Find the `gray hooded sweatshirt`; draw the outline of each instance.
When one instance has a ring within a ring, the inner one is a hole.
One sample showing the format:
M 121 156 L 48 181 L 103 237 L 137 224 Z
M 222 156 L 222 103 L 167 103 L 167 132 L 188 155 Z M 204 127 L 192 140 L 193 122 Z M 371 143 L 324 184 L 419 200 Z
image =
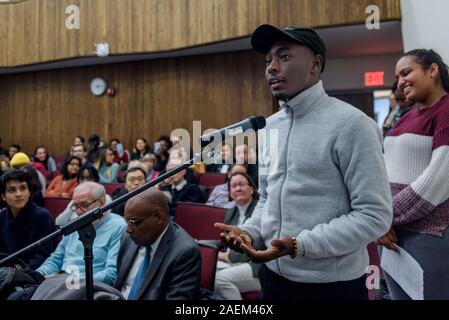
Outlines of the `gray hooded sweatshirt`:
M 295 236 L 299 245 L 299 254 L 295 259 L 286 256 L 265 263 L 270 270 L 292 281 L 308 283 L 323 283 L 352 280 L 362 277 L 368 265 L 367 245 L 382 236 L 389 230 L 392 220 L 391 194 L 382 153 L 382 134 L 374 121 L 353 106 L 327 95 L 320 81 L 281 106 L 281 110 L 268 118 L 266 128 L 259 132 L 259 187 L 260 199 L 251 218 L 246 221 L 242 227 L 255 240 L 261 239 L 270 248 L 272 240 L 288 236 Z

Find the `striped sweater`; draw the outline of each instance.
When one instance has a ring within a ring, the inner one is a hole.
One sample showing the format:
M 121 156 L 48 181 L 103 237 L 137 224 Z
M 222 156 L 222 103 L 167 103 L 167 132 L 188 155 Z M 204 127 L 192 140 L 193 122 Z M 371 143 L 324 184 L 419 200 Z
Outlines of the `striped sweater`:
M 407 113 L 396 125 L 389 134 L 384 143 L 385 158 L 393 199 L 393 226 L 409 231 L 433 235 L 442 237 L 444 231 L 449 225 L 449 95 L 446 95 L 433 106 L 425 109 L 416 108 Z

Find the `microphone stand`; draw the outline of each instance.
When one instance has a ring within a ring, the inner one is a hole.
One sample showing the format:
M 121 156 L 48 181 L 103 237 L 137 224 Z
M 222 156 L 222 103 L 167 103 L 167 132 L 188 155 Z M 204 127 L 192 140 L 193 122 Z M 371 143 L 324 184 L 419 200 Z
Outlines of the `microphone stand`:
M 110 203 L 101 207 L 95 208 L 69 222 L 58 230 L 29 245 L 1 260 L 0 261 L 0 267 L 16 259 L 23 254 L 41 245 L 46 242 L 62 235 L 66 236 L 78 230 L 80 239 L 84 247 L 84 255 L 86 274 L 85 280 L 86 284 L 86 300 L 94 300 L 93 279 L 93 253 L 92 248 L 96 233 L 92 223 L 102 217 L 104 213 L 119 204 L 120 204 L 163 181 L 169 177 L 187 168 L 198 160 L 200 160 L 202 155 L 210 151 L 206 150 L 202 152 L 194 154 L 192 158 L 160 176 L 154 180 L 146 183 L 142 186 L 114 200 Z

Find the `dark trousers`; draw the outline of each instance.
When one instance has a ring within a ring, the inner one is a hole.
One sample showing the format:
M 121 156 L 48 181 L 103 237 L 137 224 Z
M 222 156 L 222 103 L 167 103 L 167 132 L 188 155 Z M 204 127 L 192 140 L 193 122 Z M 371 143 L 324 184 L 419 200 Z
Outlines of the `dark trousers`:
M 366 277 L 365 275 L 355 280 L 329 283 L 303 283 L 291 281 L 271 271 L 264 265 L 262 265 L 259 275 L 261 286 L 261 300 L 368 300 L 368 291 L 365 283 Z

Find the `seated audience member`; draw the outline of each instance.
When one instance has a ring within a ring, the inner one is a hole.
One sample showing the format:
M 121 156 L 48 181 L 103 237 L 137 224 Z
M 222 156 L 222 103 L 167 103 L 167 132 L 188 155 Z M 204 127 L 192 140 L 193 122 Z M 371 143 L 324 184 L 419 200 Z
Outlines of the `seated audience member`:
M 257 155 L 254 150 L 250 152 L 252 155 L 250 159 L 249 152 L 250 154 L 249 149 L 253 149 L 252 148 L 248 148 L 248 144 L 240 144 L 242 145 L 237 145 L 235 148 L 235 156 L 236 164 L 246 164 L 247 168 L 247 172 L 256 185 L 257 187 L 258 185 L 258 172 Z
M 93 134 L 89 137 L 88 142 L 86 150 L 87 148 L 87 161 L 93 164 L 95 164 L 99 162 L 101 157 L 101 150 L 104 148 L 100 148 L 100 138 L 97 134 Z
M 132 191 L 145 184 L 146 180 L 146 172 L 141 167 L 135 166 L 128 169 L 126 174 L 124 187 L 117 192 L 113 194 L 113 199 L 116 199 L 131 191 Z M 119 215 L 124 216 L 124 210 L 126 203 L 126 201 L 112 208 L 111 211 Z
M 77 157 L 82 160 L 81 161 L 82 165 L 85 165 L 87 162 L 88 164 L 87 158 L 86 147 L 85 149 L 84 145 L 73 145 L 71 148 L 71 155 Z
M 113 162 L 119 164 L 121 168 L 126 168 L 127 165 L 130 160 L 130 155 L 128 150 L 124 149 L 123 144 L 116 138 L 114 138 L 110 140 L 109 147 L 113 152 L 114 157 L 113 158 Z
M 79 135 L 75 137 L 74 140 L 73 145 L 77 146 L 78 145 L 83 145 L 84 147 L 85 142 L 85 138 L 83 136 Z
M 117 256 L 120 245 L 120 240 L 127 225 L 122 218 L 116 215 L 105 212 L 102 218 L 92 223 L 95 228 L 96 236 L 93 245 L 93 276 L 94 280 L 108 284 L 112 286 L 116 280 L 117 270 Z M 70 273 L 72 268 L 76 266 L 79 271 L 80 277 L 85 277 L 84 247 L 82 243 L 79 239 L 79 234 L 75 232 L 63 238 L 57 247 L 54 253 L 36 270 L 45 276 L 47 276 L 64 271 Z M 102 206 L 106 204 L 105 190 L 103 186 L 94 182 L 84 182 L 75 188 L 73 195 L 73 202 L 71 209 L 81 216 L 90 210 Z
M 2 146 L 2 140 L 0 137 L 0 156 L 4 155 L 7 156 L 8 154 L 8 153 Z
M 6 171 L 10 170 L 10 163 L 9 158 L 5 155 L 0 155 L 0 178 Z
M 157 164 L 155 168 L 155 170 L 161 172 L 166 170 L 166 166 L 169 160 L 170 154 L 170 149 L 172 148 L 172 144 L 169 137 L 165 135 L 161 135 L 157 140 L 155 144 L 155 146 L 154 153 L 157 159 Z
M 8 151 L 8 155 L 10 160 L 12 160 L 13 156 L 17 153 L 21 151 L 21 149 L 20 145 L 16 144 L 12 144 L 9 148 Z
M 191 300 L 200 298 L 200 277 L 201 259 L 199 247 L 191 237 L 180 227 L 169 220 L 169 211 L 167 198 L 159 191 L 155 189 L 149 189 L 127 201 L 125 208 L 125 219 L 128 223 L 126 233 L 122 239 L 118 259 L 117 281 L 114 286 L 129 300 Z
M 152 154 L 146 154 L 142 157 L 144 158 L 141 160 L 144 166 L 146 167 L 147 171 L 147 181 L 152 181 L 159 176 L 159 172 L 154 169 L 157 162 L 157 161 L 156 157 Z
M 45 202 L 44 201 L 44 192 L 40 183 L 37 170 L 32 166 L 30 165 L 24 165 L 19 169 L 29 175 L 30 182 L 31 188 L 32 197 L 32 201 L 36 204 L 41 207 L 44 207 Z
M 78 185 L 86 181 L 89 181 L 99 183 L 99 177 L 98 172 L 94 166 L 90 164 L 82 166 L 77 175 L 77 181 Z M 57 216 L 55 222 L 56 226 L 62 226 L 69 222 L 69 221 L 74 219 L 78 217 L 78 214 L 74 211 L 71 208 L 73 204 L 73 200 L 71 200 L 64 211 Z M 106 193 L 106 204 L 110 203 L 113 199 Z
M 198 185 L 186 181 L 185 178 L 186 173 L 186 169 L 184 169 L 170 177 L 165 180 L 166 186 L 161 188 L 161 192 L 162 190 L 170 200 L 170 213 L 173 217 L 177 205 L 179 201 L 186 202 L 194 202 L 199 203 L 203 202 L 202 195 Z M 175 160 L 171 160 L 167 165 L 167 171 L 171 170 L 181 164 L 180 158 Z
M 232 166 L 233 162 L 233 158 L 232 147 L 230 144 L 226 143 L 221 146 L 221 150 L 220 152 L 217 156 L 214 162 L 215 163 L 207 164 L 206 167 L 206 172 L 217 173 L 228 173 L 228 172 Z
M 208 205 L 219 207 L 227 208 L 231 208 L 235 206 L 235 202 L 230 198 L 228 186 L 228 181 L 230 176 L 238 172 L 242 172 L 247 173 L 247 169 L 245 165 L 237 164 L 232 166 L 228 173 L 226 177 L 226 181 L 224 184 L 215 186 L 206 203 Z
M 12 254 L 23 248 L 55 231 L 55 227 L 53 219 L 46 209 L 38 206 L 31 201 L 33 187 L 31 183 L 29 175 L 22 171 L 17 169 L 13 169 L 3 174 L 0 180 L 0 190 L 1 200 L 6 203 L 6 207 L 0 211 L 0 252 L 7 254 Z M 30 269 L 35 270 L 53 252 L 55 245 L 55 241 L 47 241 L 39 246 L 23 254 L 20 258 L 27 264 Z
M 251 164 L 255 164 L 257 168 L 258 167 L 258 163 L 257 148 L 253 146 L 249 148 L 248 153 L 248 163 Z
M 252 262 L 250 258 L 245 254 L 232 251 L 228 248 L 226 252 L 219 252 L 215 285 L 215 292 L 221 299 L 228 300 L 242 300 L 241 293 L 260 290 L 260 283 L 258 277 L 258 272 L 261 264 Z M 236 205 L 227 211 L 225 217 L 225 224 L 239 226 L 243 224 L 252 214 L 258 200 L 258 195 L 256 187 L 254 183 L 249 176 L 245 173 L 238 172 L 231 175 L 229 182 L 229 192 L 230 198 L 234 200 Z M 264 249 L 263 243 L 261 241 L 255 245 L 259 249 Z
M 2 172 L 5 172 L 11 168 L 10 164 L 10 160 L 8 156 L 3 154 L 1 155 L 0 156 L 0 169 L 4 171 Z
M 394 107 L 390 114 L 387 118 L 384 124 L 383 128 L 384 136 L 386 136 L 401 118 L 415 107 L 415 103 L 412 101 L 407 99 L 404 92 L 400 87 L 396 87 L 394 94 Z
M 176 147 L 171 148 L 170 151 L 169 161 L 172 160 L 180 160 L 180 162 L 184 162 L 188 160 L 189 160 L 191 154 L 189 154 L 188 149 L 187 149 L 182 146 L 178 144 L 177 143 Z
M 65 161 L 61 168 L 61 172 L 62 174 L 55 177 L 50 184 L 45 194 L 46 197 L 64 197 L 71 198 L 73 194 L 73 191 L 77 185 L 77 175 L 81 166 L 81 161 L 78 157 L 70 156 Z
M 153 154 L 153 153 L 152 149 L 148 146 L 147 140 L 143 138 L 137 138 L 136 143 L 131 156 L 131 160 L 136 160 L 143 161 L 145 155 L 149 154 Z
M 118 173 L 120 169 L 120 165 L 113 162 L 114 152 L 109 148 L 105 148 L 107 149 L 101 151 L 100 161 L 94 165 L 98 171 L 100 179 L 100 183 L 104 184 L 105 183 L 117 183 L 117 179 Z
M 25 153 L 21 152 L 19 152 L 14 155 L 12 160 L 11 160 L 10 164 L 12 168 L 19 169 L 23 167 L 23 166 L 27 166 L 31 165 L 31 161 L 29 157 Z M 46 189 L 46 180 L 45 178 L 40 171 L 36 170 L 33 165 L 33 167 L 38 177 L 39 183 L 41 187 L 42 196 L 43 194 L 44 196 Z
M 46 149 L 42 146 L 38 146 L 35 150 L 33 158 L 33 163 L 38 163 L 42 165 L 42 166 L 35 168 L 37 169 L 43 174 L 46 179 L 50 179 L 51 178 L 53 174 L 57 172 L 57 168 L 55 160 L 47 153 Z
M 178 143 L 175 145 L 177 146 L 170 149 L 169 162 L 176 161 L 181 164 L 189 160 L 192 153 L 187 149 Z M 196 184 L 197 183 L 195 175 L 195 172 L 204 172 L 204 162 L 199 162 L 198 164 L 192 165 L 186 169 L 185 180 L 190 183 Z M 173 141 L 177 141 L 175 138 Z

